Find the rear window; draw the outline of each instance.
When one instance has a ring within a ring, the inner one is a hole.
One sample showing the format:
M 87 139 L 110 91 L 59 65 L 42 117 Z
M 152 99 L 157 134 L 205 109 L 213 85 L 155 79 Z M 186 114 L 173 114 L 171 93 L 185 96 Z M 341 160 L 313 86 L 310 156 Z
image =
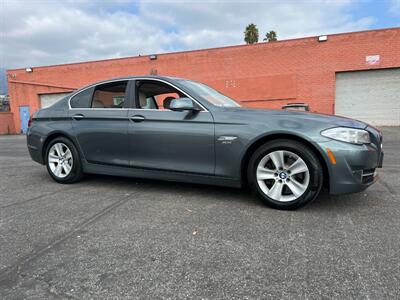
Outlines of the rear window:
M 103 84 L 96 86 L 91 104 L 91 108 L 123 108 L 125 100 L 125 94 L 127 85 L 127 81 L 119 81 Z
M 98 85 L 84 90 L 75 95 L 71 98 L 70 103 L 71 108 L 123 108 L 125 101 L 125 94 L 128 82 L 129 81 L 115 81 L 117 82 L 112 82 Z
M 93 87 L 82 91 L 71 98 L 70 102 L 71 108 L 90 108 L 91 106 L 92 95 L 93 93 L 94 88 Z

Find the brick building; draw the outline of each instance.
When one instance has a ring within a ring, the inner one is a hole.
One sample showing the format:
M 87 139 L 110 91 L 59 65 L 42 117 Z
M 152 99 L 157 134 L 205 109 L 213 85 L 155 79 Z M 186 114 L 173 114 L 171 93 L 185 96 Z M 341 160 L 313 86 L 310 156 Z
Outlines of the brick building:
M 330 114 L 334 113 L 360 119 L 379 125 L 400 125 L 400 27 L 390 29 L 374 30 L 303 38 L 251 45 L 241 45 L 209 49 L 160 54 L 153 56 L 141 56 L 86 62 L 9 70 L 7 71 L 11 108 L 14 124 L 8 127 L 18 132 L 25 126 L 23 112 L 32 113 L 42 107 L 46 107 L 67 93 L 93 82 L 115 77 L 153 74 L 188 78 L 203 82 L 250 107 L 279 109 L 287 103 L 298 102 L 307 103 L 312 111 Z

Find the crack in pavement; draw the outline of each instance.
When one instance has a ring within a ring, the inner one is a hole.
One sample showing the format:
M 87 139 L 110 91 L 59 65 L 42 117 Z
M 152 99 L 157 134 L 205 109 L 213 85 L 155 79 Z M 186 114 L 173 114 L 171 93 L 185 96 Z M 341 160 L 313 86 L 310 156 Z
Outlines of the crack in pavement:
M 32 198 L 16 202 L 1 206 L 0 205 L 0 209 L 2 209 L 20 205 L 33 201 L 38 200 L 47 196 L 48 196 L 52 195 L 56 193 L 79 189 L 81 187 L 70 187 L 72 188 L 61 189 L 43 194 Z

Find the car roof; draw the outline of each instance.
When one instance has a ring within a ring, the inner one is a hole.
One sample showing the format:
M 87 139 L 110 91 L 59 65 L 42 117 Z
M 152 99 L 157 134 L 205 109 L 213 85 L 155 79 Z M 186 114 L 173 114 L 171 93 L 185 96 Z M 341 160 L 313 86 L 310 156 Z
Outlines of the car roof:
M 83 86 L 77 89 L 72 92 L 71 93 L 72 96 L 77 94 L 82 91 L 88 88 L 102 84 L 109 83 L 116 81 L 123 80 L 146 79 L 156 79 L 168 81 L 181 80 L 187 80 L 185 79 L 176 77 L 168 76 L 164 76 L 146 75 L 142 76 L 136 75 L 138 76 L 131 76 L 119 77 L 111 78 L 99 81 L 93 82 L 89 84 Z
M 170 80 L 186 80 L 183 78 L 168 76 L 163 76 L 149 75 L 145 75 L 141 76 L 137 75 L 138 76 L 130 76 L 120 77 L 110 78 L 108 79 L 95 82 L 92 83 L 87 86 L 95 85 L 112 81 L 125 80 L 131 80 L 140 78 L 141 79 L 153 79 Z

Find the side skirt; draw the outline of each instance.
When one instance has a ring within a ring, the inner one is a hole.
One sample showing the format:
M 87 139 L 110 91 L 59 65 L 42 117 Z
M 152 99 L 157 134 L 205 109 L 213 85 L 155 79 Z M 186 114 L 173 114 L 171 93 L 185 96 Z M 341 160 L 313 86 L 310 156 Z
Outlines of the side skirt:
M 165 171 L 144 169 L 128 167 L 122 167 L 89 163 L 85 161 L 83 164 L 83 169 L 84 173 L 98 174 L 105 175 L 130 177 L 150 179 L 170 181 L 202 184 L 222 186 L 241 188 L 241 180 L 231 178 L 214 176 L 202 175 L 190 173 L 185 173 L 169 171 Z

